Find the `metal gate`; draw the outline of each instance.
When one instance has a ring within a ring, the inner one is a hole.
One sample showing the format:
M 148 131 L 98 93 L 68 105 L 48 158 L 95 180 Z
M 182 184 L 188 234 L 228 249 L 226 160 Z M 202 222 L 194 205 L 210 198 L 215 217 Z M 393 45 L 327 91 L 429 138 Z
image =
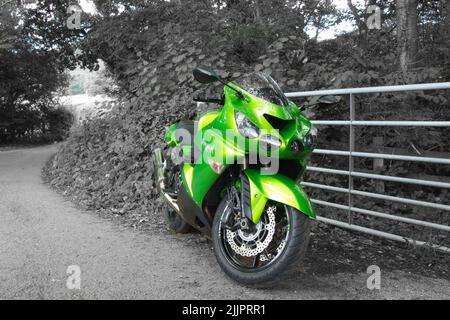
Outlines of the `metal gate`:
M 429 127 L 450 127 L 450 121 L 355 121 L 355 94 L 362 94 L 434 90 L 450 89 L 450 82 L 444 83 L 420 84 L 408 85 L 358 88 L 286 93 L 289 98 L 331 95 L 349 95 L 349 120 L 317 120 L 312 122 L 316 125 L 349 126 L 349 151 L 322 149 L 315 149 L 314 154 L 332 155 L 348 157 L 349 163 L 347 170 L 308 166 L 306 170 L 328 174 L 345 175 L 349 178 L 348 188 L 339 187 L 309 182 L 302 182 L 304 186 L 348 194 L 348 204 L 342 204 L 334 203 L 312 198 L 313 203 L 338 209 L 346 210 L 350 213 L 355 213 L 367 215 L 450 232 L 450 226 L 403 217 L 394 214 L 369 210 L 355 207 L 353 203 L 353 196 L 361 196 L 442 210 L 450 211 L 450 203 L 435 203 L 357 190 L 354 189 L 353 182 L 355 177 L 427 186 L 450 189 L 450 183 L 367 173 L 354 171 L 354 158 L 384 159 L 430 163 L 446 165 L 450 165 L 450 158 L 442 158 L 400 155 L 377 153 L 361 152 L 355 151 L 355 126 Z M 450 248 L 382 231 L 356 225 L 351 222 L 344 222 L 319 216 L 316 220 L 333 225 L 397 241 L 411 243 L 418 246 L 428 246 L 437 250 L 450 253 Z

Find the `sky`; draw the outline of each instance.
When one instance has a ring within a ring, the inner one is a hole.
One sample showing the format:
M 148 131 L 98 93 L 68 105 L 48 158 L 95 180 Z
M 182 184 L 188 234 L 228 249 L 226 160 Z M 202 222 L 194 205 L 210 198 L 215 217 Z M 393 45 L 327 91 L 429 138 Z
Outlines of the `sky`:
M 338 25 L 334 28 L 326 30 L 320 32 L 318 38 L 319 41 L 335 38 L 337 34 L 349 32 L 354 30 L 355 28 L 354 24 L 349 21 L 344 21 Z M 348 9 L 347 0 L 332 0 L 331 2 L 339 9 Z M 352 0 L 353 4 L 358 7 L 363 7 L 366 1 L 362 0 Z M 313 28 L 306 28 L 306 32 L 310 37 L 314 37 L 316 30 Z
M 83 11 L 90 14 L 94 14 L 96 13 L 96 9 L 94 4 L 92 0 L 80 0 L 80 2 L 79 3 Z

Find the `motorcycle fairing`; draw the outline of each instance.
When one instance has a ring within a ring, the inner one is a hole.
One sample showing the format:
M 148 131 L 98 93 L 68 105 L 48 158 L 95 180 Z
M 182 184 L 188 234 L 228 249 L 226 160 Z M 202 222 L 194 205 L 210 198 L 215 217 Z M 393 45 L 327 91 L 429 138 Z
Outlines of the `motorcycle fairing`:
M 291 179 L 281 174 L 271 175 L 261 175 L 260 170 L 251 169 L 247 169 L 243 171 L 248 178 L 250 186 L 252 217 L 253 223 L 257 224 L 260 219 L 267 201 L 270 200 L 294 207 L 301 212 L 311 218 L 316 218 L 316 213 L 308 197 L 302 187 L 297 184 Z

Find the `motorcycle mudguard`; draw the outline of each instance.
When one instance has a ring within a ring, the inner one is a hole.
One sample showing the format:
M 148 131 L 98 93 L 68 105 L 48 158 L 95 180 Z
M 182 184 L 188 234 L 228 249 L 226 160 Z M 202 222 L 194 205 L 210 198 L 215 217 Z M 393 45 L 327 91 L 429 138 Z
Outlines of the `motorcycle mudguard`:
M 267 201 L 270 200 L 284 204 L 295 208 L 310 218 L 315 218 L 316 214 L 308 197 L 302 188 L 291 179 L 281 174 L 271 175 L 262 175 L 260 171 L 255 169 L 247 169 L 243 171 L 249 180 L 251 200 L 252 218 L 253 223 L 257 224 L 260 219 Z

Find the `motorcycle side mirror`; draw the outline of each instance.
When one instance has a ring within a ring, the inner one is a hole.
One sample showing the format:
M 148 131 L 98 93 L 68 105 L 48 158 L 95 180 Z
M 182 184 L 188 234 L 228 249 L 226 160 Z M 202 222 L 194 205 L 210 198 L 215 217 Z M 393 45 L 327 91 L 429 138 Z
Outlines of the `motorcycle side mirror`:
M 211 69 L 207 67 L 201 66 L 199 66 L 193 70 L 193 75 L 195 80 L 203 84 L 213 83 L 214 82 L 219 81 L 221 80 L 219 76 Z
M 213 70 L 207 67 L 201 66 L 199 66 L 193 70 L 193 75 L 195 80 L 203 84 L 213 83 L 218 81 L 222 83 L 223 85 L 228 87 L 236 92 L 236 96 L 240 99 L 245 99 L 244 95 L 237 89 L 232 86 L 231 86 L 223 79 Z

